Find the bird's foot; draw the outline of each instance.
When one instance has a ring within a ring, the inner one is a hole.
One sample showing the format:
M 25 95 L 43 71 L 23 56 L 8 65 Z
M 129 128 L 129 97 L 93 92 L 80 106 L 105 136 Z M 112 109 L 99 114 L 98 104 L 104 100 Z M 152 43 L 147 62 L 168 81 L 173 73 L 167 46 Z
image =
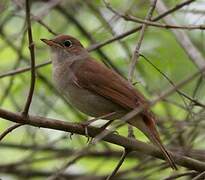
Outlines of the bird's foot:
M 93 139 L 89 136 L 88 127 L 92 122 L 96 121 L 96 119 L 91 119 L 91 120 L 81 123 L 81 125 L 85 130 L 85 135 L 87 138 L 87 143 L 88 143 Z
M 82 125 L 85 130 L 85 135 L 87 138 L 87 143 L 91 142 L 93 138 L 92 137 L 90 141 L 90 137 L 88 131 L 88 126 L 92 123 L 100 119 L 102 119 L 113 115 L 117 113 L 116 112 L 112 112 L 107 114 L 106 114 L 102 116 L 96 117 L 98 118 L 94 118 L 85 122 L 81 123 L 81 127 Z M 110 120 L 100 128 L 100 130 L 101 128 L 100 133 L 106 129 L 114 120 Z
M 88 131 L 88 125 L 90 124 L 85 123 L 81 123 L 81 125 L 84 129 L 85 131 L 85 135 L 87 138 L 87 143 L 88 143 L 90 139 Z

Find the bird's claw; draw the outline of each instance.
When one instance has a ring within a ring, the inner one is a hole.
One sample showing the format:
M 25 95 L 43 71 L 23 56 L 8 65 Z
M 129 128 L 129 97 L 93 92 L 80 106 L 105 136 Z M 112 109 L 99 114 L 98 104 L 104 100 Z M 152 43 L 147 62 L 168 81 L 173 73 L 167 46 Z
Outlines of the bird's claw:
M 93 122 L 97 120 L 95 119 L 85 122 L 81 123 L 81 125 L 85 130 L 85 135 L 87 138 L 87 142 L 88 144 L 92 143 L 93 138 L 90 137 L 88 131 L 88 126 Z M 109 121 L 100 128 L 100 133 L 102 133 L 105 129 L 106 131 L 106 128 L 114 121 L 112 120 Z M 116 131 L 111 132 L 113 133 L 120 134 Z
M 87 138 L 86 144 L 87 143 L 88 145 L 90 141 L 90 137 L 88 131 L 88 126 L 83 127 L 85 128 L 85 135 Z M 91 139 L 92 141 L 92 138 Z
M 87 138 L 86 144 L 87 143 L 91 142 L 90 141 L 90 137 L 88 131 L 88 129 L 89 123 L 85 122 L 86 123 L 81 123 L 82 126 L 85 130 L 85 135 Z

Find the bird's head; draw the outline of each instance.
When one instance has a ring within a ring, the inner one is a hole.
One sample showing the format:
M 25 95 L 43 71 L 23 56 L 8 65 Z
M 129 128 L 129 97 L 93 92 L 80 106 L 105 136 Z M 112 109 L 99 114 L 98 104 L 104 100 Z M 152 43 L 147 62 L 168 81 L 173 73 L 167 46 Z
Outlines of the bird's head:
M 73 37 L 69 35 L 59 35 L 54 38 L 49 40 L 47 39 L 40 39 L 51 48 L 51 59 L 55 64 L 55 62 L 59 64 L 59 63 L 63 62 L 68 61 L 80 60 L 85 58 L 88 56 L 88 52 L 87 51 L 80 42 L 80 41 Z

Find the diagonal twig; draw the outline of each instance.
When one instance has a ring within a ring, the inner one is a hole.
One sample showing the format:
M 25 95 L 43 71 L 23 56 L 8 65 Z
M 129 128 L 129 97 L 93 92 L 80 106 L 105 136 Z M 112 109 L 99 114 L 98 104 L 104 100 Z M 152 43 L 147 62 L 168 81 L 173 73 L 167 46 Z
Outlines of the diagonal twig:
M 123 153 L 117 165 L 113 171 L 106 179 L 107 180 L 111 180 L 115 175 L 118 171 L 122 165 L 126 157 L 129 153 L 130 151 L 126 149 L 123 151 Z

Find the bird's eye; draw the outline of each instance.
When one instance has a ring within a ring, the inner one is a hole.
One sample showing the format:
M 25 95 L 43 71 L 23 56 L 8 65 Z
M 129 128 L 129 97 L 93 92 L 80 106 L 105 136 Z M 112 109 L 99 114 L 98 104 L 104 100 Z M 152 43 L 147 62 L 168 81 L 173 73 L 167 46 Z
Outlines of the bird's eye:
M 64 46 L 67 47 L 71 47 L 72 46 L 72 42 L 69 40 L 65 40 L 63 43 Z

